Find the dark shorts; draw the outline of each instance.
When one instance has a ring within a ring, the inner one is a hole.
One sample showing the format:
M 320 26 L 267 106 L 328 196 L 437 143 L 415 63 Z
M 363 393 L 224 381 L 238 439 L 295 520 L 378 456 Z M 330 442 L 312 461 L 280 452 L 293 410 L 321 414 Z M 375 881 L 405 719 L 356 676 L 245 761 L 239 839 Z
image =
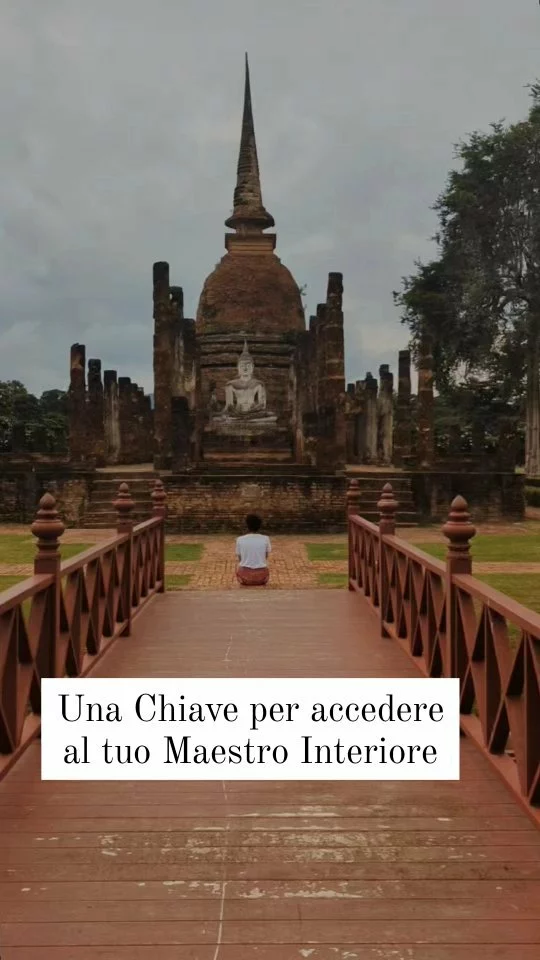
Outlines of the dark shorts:
M 240 584 L 246 586 L 262 586 L 266 585 L 269 579 L 269 571 L 267 567 L 257 569 L 253 569 L 244 567 L 238 567 L 236 576 Z

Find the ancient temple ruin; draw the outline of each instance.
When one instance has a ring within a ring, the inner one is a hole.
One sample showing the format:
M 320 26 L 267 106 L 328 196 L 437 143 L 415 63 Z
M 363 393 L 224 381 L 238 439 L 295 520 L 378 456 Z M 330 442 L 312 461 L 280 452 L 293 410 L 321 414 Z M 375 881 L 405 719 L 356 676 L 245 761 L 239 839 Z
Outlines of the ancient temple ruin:
M 91 522 L 105 522 L 106 480 L 100 471 L 135 465 L 134 482 L 144 484 L 149 476 L 168 473 L 169 520 L 172 530 L 233 528 L 248 509 L 263 509 L 273 529 L 341 529 L 344 523 L 343 502 L 346 471 L 360 477 L 366 492 L 361 507 L 364 515 L 375 517 L 380 478 L 391 479 L 398 491 L 403 522 L 437 515 L 438 505 L 451 499 L 453 479 L 447 468 L 436 461 L 433 422 L 433 348 L 426 337 L 416 359 L 418 387 L 414 395 L 410 353 L 399 352 L 396 378 L 387 364 L 354 383 L 346 384 L 342 274 L 330 271 L 325 283 L 326 297 L 306 319 L 299 285 L 278 256 L 274 218 L 264 205 L 255 134 L 248 62 L 246 58 L 243 116 L 232 213 L 225 222 L 225 253 L 204 283 L 194 319 L 185 315 L 183 289 L 171 282 L 168 262 L 156 262 L 153 267 L 153 397 L 115 370 L 102 371 L 99 359 L 86 360 L 86 347 L 75 343 L 71 349 L 70 398 L 70 469 L 84 477 L 83 513 Z M 477 472 L 465 492 L 471 503 L 485 500 L 485 489 L 497 487 L 490 501 L 497 512 L 517 512 L 514 481 Z M 371 471 L 378 471 L 378 483 L 374 484 Z
M 251 97 L 249 69 L 246 58 L 244 106 L 233 213 L 226 221 L 225 254 L 204 283 L 195 320 L 184 317 L 183 289 L 171 284 L 167 262 L 154 263 L 153 282 L 154 326 L 153 358 L 154 400 L 152 412 L 148 397 L 134 384 L 109 370 L 101 383 L 99 361 L 89 361 L 87 384 L 84 377 L 84 346 L 74 344 L 71 363 L 72 459 L 92 459 L 98 464 L 145 462 L 151 450 L 156 470 L 196 469 L 206 465 L 301 464 L 320 470 L 343 470 L 346 459 L 345 399 L 342 276 L 338 273 L 329 274 L 326 300 L 306 325 L 300 289 L 288 269 L 275 254 L 277 234 L 267 232 L 275 223 L 263 203 Z

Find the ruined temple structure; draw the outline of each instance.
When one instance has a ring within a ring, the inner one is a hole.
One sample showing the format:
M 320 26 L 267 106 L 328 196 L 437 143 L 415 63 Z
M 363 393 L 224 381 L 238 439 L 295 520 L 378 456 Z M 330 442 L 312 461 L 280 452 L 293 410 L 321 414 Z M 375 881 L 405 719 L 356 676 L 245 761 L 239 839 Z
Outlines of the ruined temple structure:
M 129 489 L 148 498 L 148 483 L 157 474 L 167 474 L 169 526 L 172 530 L 236 529 L 248 510 L 261 510 L 272 530 L 343 530 L 346 471 L 359 477 L 362 495 L 358 508 L 375 520 L 381 481 L 391 480 L 399 500 L 402 522 L 414 522 L 418 514 L 430 517 L 451 494 L 449 474 L 434 462 L 432 345 L 426 337 L 418 353 L 418 396 L 411 395 L 411 357 L 407 350 L 399 354 L 397 385 L 387 364 L 357 382 L 345 385 L 343 283 L 341 273 L 328 273 L 325 299 L 306 321 L 300 288 L 276 253 L 275 221 L 263 202 L 253 116 L 249 70 L 246 57 L 244 104 L 233 211 L 226 221 L 225 253 L 204 283 L 194 320 L 184 316 L 183 288 L 171 284 L 168 262 L 153 264 L 153 402 L 138 385 L 108 369 L 102 374 L 100 360 L 90 360 L 86 372 L 85 347 L 76 343 L 71 349 L 70 398 L 70 456 L 72 468 L 78 470 L 82 522 L 103 526 L 115 521 L 110 508 L 118 478 L 113 470 L 133 466 Z M 502 502 L 504 483 L 500 480 L 492 503 Z M 474 502 L 474 491 L 466 489 L 467 498 Z
M 75 344 L 71 347 L 69 400 L 70 422 L 69 439 L 70 459 L 75 463 L 91 463 L 98 467 L 116 464 L 139 464 L 148 459 L 149 444 L 153 433 L 153 417 L 150 397 L 128 377 L 117 377 L 117 371 L 107 369 L 102 376 L 100 359 L 89 359 L 86 377 L 85 363 L 86 349 L 83 344 Z
M 154 394 L 155 466 L 159 470 L 232 466 L 301 464 L 332 473 L 345 467 L 344 349 L 341 274 L 330 273 L 326 300 L 307 327 L 300 290 L 291 273 L 276 255 L 276 234 L 268 231 L 275 223 L 263 203 L 252 108 L 249 69 L 246 61 L 244 108 L 233 212 L 226 221 L 225 254 L 204 283 L 195 321 L 184 318 L 182 291 L 170 284 L 168 263 L 154 264 Z
M 244 107 L 233 212 L 226 222 L 225 254 L 204 283 L 195 320 L 184 317 L 183 290 L 170 284 L 168 263 L 156 262 L 153 273 L 154 337 L 153 347 L 154 403 L 151 412 L 148 399 L 137 386 L 107 371 L 102 384 L 99 361 L 89 361 L 87 384 L 84 375 L 84 347 L 77 344 L 72 347 L 70 392 L 72 420 L 71 459 L 92 459 L 97 465 L 144 462 L 151 451 L 156 470 L 194 470 L 221 466 L 300 465 L 334 474 L 345 469 L 346 453 L 344 348 L 341 273 L 329 273 L 326 300 L 306 325 L 300 289 L 292 275 L 275 253 L 274 219 L 263 204 L 251 98 L 249 68 L 246 60 Z

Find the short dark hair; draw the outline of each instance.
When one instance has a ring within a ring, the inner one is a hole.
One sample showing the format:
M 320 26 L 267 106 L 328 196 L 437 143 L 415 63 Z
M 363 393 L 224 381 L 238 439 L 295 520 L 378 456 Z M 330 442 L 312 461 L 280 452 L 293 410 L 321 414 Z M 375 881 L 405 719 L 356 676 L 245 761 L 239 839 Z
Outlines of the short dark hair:
M 246 518 L 246 524 L 249 532 L 255 533 L 259 531 L 262 525 L 262 519 L 257 515 L 253 514 L 249 514 Z

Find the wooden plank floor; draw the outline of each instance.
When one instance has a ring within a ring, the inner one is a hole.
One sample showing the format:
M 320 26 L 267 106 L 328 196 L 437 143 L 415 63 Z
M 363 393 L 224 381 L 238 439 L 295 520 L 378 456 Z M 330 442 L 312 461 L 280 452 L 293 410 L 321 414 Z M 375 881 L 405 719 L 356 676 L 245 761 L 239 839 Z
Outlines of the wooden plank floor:
M 0 787 L 0 960 L 463 960 L 532 960 L 540 955 L 540 835 L 475 748 L 464 740 L 460 783 L 95 783 L 40 783 L 39 746 L 32 747 Z M 138 619 L 134 637 L 118 642 L 103 663 L 102 676 L 415 676 L 414 667 L 392 642 L 379 639 L 375 617 L 361 598 L 343 591 L 253 592 L 183 593 L 158 597 Z

